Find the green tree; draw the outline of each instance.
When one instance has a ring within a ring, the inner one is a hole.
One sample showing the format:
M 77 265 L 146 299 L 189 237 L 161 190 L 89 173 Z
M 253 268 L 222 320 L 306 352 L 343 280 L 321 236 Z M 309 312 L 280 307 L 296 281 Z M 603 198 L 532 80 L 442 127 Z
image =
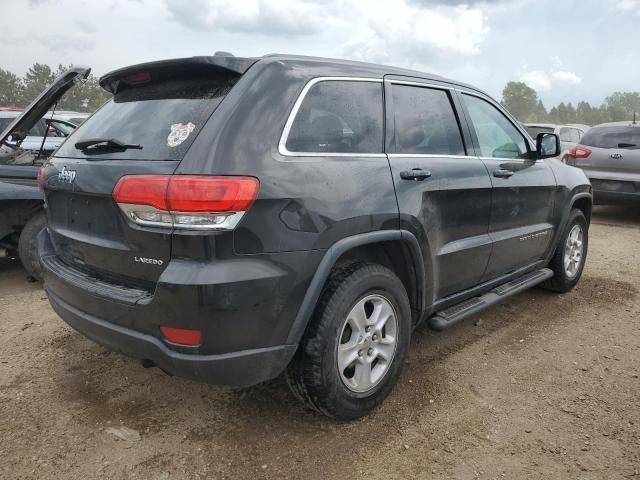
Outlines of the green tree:
M 619 121 L 632 120 L 635 112 L 640 113 L 640 92 L 616 92 L 605 99 L 605 103 L 612 121 Z
M 16 75 L 6 70 L 0 69 L 0 106 L 9 107 L 15 107 L 20 106 L 23 86 L 21 79 Z
M 65 94 L 60 100 L 57 107 L 60 110 L 70 110 L 84 112 L 93 112 L 103 104 L 110 98 L 110 94 L 100 87 L 97 80 L 93 75 L 89 75 L 89 77 L 76 85 L 68 91 Z M 56 76 L 63 74 L 69 67 L 59 65 L 55 75 Z
M 537 122 L 547 122 L 548 120 L 549 115 L 542 101 L 540 100 L 539 100 L 537 105 L 535 114 L 533 120 Z
M 506 84 L 503 91 L 502 105 L 519 120 L 523 122 L 534 120 L 538 111 L 538 96 L 536 91 L 522 82 L 512 82 Z
M 46 64 L 34 63 L 29 69 L 25 75 L 23 82 L 24 86 L 21 97 L 21 106 L 25 106 L 29 104 L 48 86 L 52 83 L 55 77 L 50 67 Z

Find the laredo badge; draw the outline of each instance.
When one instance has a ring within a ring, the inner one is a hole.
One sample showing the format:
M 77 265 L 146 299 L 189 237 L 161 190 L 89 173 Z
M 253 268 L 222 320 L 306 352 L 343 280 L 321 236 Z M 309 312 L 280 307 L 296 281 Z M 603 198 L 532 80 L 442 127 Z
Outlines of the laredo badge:
M 187 139 L 191 132 L 195 129 L 195 125 L 190 122 L 186 124 L 180 123 L 173 124 L 170 126 L 171 130 L 167 138 L 167 145 L 170 147 L 177 147 Z

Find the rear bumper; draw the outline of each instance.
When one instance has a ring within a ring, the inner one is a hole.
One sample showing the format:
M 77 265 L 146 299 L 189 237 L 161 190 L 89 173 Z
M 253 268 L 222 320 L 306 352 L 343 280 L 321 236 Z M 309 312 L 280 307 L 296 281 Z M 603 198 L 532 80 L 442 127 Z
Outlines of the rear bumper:
M 170 374 L 209 383 L 246 386 L 273 378 L 285 369 L 297 347 L 287 340 L 296 314 L 316 267 L 315 259 L 321 252 L 288 253 L 202 262 L 183 259 L 170 261 L 152 292 L 110 283 L 108 279 L 97 277 L 64 262 L 56 254 L 48 232 L 45 228 L 38 237 L 38 250 L 43 270 L 44 286 L 53 307 L 60 317 L 76 330 L 102 345 L 130 356 L 156 365 Z M 161 326 L 201 330 L 203 338 L 202 344 L 196 347 L 176 346 L 165 341 L 160 331 Z
M 594 203 L 616 203 L 635 202 L 640 201 L 640 182 L 621 180 L 590 178 L 593 187 Z
M 295 352 L 296 346 L 287 345 L 216 355 L 197 355 L 180 353 L 171 350 L 160 340 L 152 336 L 105 321 L 80 311 L 62 300 L 51 292 L 47 291 L 50 303 L 57 314 L 74 329 L 99 344 L 144 362 L 150 362 L 170 374 L 189 379 L 209 383 L 242 386 L 250 386 L 275 377 L 284 369 Z

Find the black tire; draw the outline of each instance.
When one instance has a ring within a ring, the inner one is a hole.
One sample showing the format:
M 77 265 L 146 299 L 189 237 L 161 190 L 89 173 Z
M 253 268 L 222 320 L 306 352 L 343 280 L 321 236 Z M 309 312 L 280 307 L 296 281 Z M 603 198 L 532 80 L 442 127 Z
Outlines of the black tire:
M 409 300 L 403 284 L 391 270 L 376 264 L 357 263 L 340 268 L 333 272 L 324 289 L 306 332 L 294 357 L 287 370 L 287 381 L 294 394 L 309 407 L 329 417 L 339 420 L 354 420 L 368 414 L 386 398 L 397 382 L 408 352 L 412 325 Z M 344 323 L 352 307 L 369 295 L 380 295 L 394 308 L 397 328 L 395 352 L 383 375 L 371 389 L 365 392 L 355 392 L 348 388 L 343 381 L 338 368 L 337 349 L 342 336 Z
M 548 266 L 554 273 L 554 277 L 543 283 L 541 287 L 554 292 L 562 293 L 566 293 L 570 291 L 576 286 L 580 279 L 585 265 L 588 251 L 588 225 L 584 214 L 578 209 L 573 209 L 570 213 L 569 219 L 560 239 L 555 253 Z M 577 224 L 582 228 L 583 236 L 583 250 L 581 262 L 576 274 L 572 278 L 568 275 L 565 269 L 564 262 L 565 246 L 569 235 L 571 231 Z
M 19 257 L 30 279 L 41 281 L 42 277 L 41 268 L 37 252 L 37 235 L 46 226 L 46 216 L 44 211 L 39 211 L 27 222 L 20 234 L 18 245 L 18 251 Z

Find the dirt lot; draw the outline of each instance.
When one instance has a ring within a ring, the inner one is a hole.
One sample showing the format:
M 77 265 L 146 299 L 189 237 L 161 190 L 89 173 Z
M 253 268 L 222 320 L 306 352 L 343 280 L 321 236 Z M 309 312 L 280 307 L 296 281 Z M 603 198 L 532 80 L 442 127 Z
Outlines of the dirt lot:
M 438 335 L 423 329 L 416 332 L 408 365 L 395 392 L 370 418 L 350 424 L 338 424 L 304 410 L 288 392 L 282 380 L 245 390 L 202 385 L 174 378 L 99 347 L 72 330 L 53 313 L 39 285 L 27 283 L 17 263 L 0 263 L 0 478 L 116 478 L 172 479 L 177 478 L 385 478 L 507 478 L 584 478 L 589 479 L 640 478 L 640 209 L 598 207 L 595 214 L 587 270 L 577 290 L 561 297 L 538 290 L 527 292 L 452 330 Z M 126 426 L 140 433 L 138 441 L 120 440 L 108 430 L 113 426 Z

